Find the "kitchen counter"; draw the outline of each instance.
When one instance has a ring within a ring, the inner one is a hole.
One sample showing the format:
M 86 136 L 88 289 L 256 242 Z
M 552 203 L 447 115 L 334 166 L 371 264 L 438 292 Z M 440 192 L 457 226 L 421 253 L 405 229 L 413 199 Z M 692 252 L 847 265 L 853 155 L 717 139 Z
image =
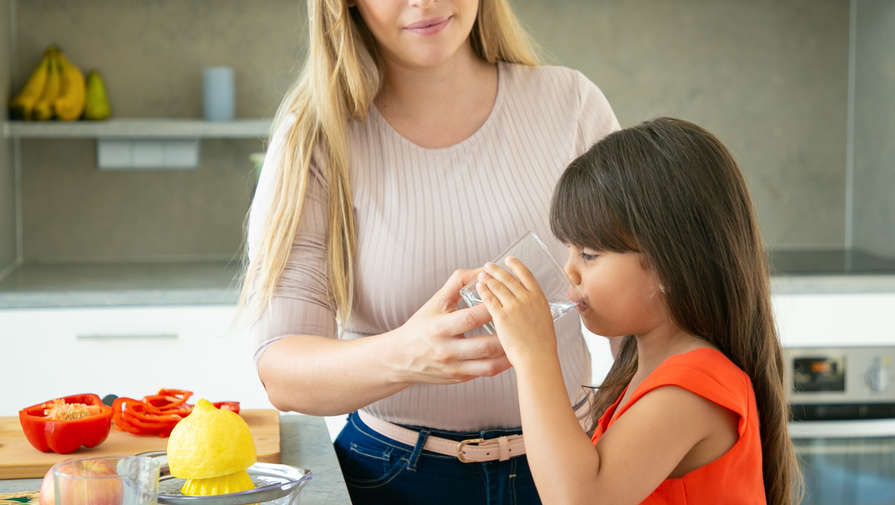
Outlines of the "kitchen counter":
M 239 261 L 222 261 L 165 263 L 77 264 L 41 265 L 24 264 L 15 269 L 0 281 L 0 309 L 180 305 L 235 305 L 239 297 L 241 268 Z M 829 249 L 825 250 L 790 250 L 770 251 L 768 255 L 771 274 L 772 294 L 872 293 L 895 292 L 895 259 L 876 256 L 860 250 Z
M 822 250 L 785 250 L 769 251 L 768 260 L 771 273 L 771 282 L 772 294 L 789 294 L 876 293 L 895 292 L 895 258 L 887 258 L 875 255 L 859 249 L 826 249 Z
M 26 264 L 18 267 L 0 281 L 0 308 L 56 308 L 112 306 L 203 305 L 235 305 L 239 295 L 241 268 L 238 262 L 211 261 L 206 262 L 78 264 Z
M 329 435 L 323 418 L 294 414 L 280 414 L 280 431 L 281 463 L 309 469 L 313 477 L 301 494 L 301 505 L 347 505 L 351 503 Z M 41 479 L 9 479 L 0 481 L 0 493 L 28 491 L 39 490 Z

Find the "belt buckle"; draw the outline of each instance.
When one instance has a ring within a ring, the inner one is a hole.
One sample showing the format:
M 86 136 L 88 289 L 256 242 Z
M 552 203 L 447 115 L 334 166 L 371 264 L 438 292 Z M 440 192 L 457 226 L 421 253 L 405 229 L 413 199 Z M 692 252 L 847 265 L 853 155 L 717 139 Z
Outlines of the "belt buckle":
M 463 450 L 465 446 L 475 444 L 477 445 L 485 441 L 483 438 L 477 438 L 475 439 L 466 439 L 458 442 L 457 447 L 457 456 L 458 460 L 464 463 L 470 463 L 475 461 L 467 459 L 464 455 Z

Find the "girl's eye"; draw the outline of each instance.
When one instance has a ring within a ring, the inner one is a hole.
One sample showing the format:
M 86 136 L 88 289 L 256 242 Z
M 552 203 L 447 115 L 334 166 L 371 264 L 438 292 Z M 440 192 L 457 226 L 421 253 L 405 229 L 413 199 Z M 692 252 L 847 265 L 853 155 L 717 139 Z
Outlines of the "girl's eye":
M 590 261 L 597 258 L 599 256 L 596 254 L 590 254 L 583 251 L 579 251 L 579 256 L 584 262 Z

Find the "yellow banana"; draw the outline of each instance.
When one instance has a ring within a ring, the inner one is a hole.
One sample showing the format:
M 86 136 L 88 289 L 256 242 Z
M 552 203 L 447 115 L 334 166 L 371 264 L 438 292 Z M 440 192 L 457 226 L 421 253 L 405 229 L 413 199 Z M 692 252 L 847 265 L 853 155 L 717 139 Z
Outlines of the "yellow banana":
M 64 56 L 61 52 L 56 52 L 56 58 L 57 62 L 61 68 L 62 78 L 62 83 L 59 95 L 53 103 L 53 107 L 55 111 L 57 118 L 64 121 L 72 121 L 78 119 L 84 110 L 86 97 L 85 88 L 85 80 L 81 71 Z
M 30 76 L 21 92 L 11 100 L 9 105 L 12 119 L 30 119 L 34 105 L 40 98 L 43 92 L 49 73 L 49 68 L 51 65 L 51 59 L 49 50 L 44 56 L 38 66 Z
M 31 119 L 40 120 L 50 120 L 53 116 L 53 103 L 59 95 L 61 84 L 61 72 L 55 54 L 50 56 L 50 68 L 46 83 L 41 96 L 34 105 Z

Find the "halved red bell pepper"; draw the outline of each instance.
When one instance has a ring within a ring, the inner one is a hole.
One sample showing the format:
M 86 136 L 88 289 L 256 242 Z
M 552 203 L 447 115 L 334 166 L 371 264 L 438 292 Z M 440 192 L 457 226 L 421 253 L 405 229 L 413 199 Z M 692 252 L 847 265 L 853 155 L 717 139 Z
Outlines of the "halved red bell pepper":
M 106 439 L 110 431 L 112 419 L 112 408 L 102 403 L 101 399 L 96 394 L 81 394 L 63 397 L 27 407 L 19 411 L 20 423 L 29 442 L 39 451 L 65 454 L 73 452 L 82 446 L 95 447 Z

